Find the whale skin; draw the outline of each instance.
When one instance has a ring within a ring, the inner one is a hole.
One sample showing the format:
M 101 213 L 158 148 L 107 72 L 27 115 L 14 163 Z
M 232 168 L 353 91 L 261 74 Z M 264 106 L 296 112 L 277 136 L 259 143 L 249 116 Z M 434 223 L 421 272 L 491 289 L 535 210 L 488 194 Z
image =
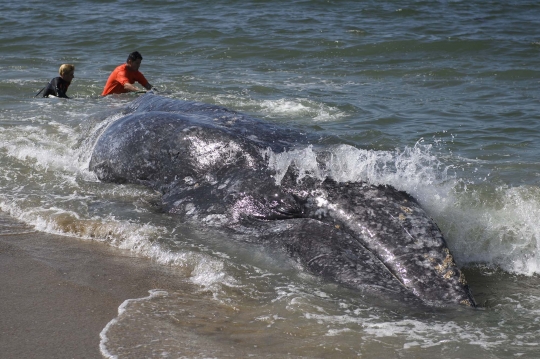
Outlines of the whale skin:
M 464 275 L 457 265 L 439 228 L 412 196 L 389 185 L 373 185 L 366 182 L 340 183 L 333 179 L 306 175 L 293 163 L 279 176 L 269 162 L 271 155 L 317 145 L 317 139 L 312 135 L 253 118 L 219 106 L 168 98 L 150 92 L 136 99 L 123 109 L 122 116 L 108 125 L 95 142 L 89 167 L 103 182 L 130 183 L 147 186 L 161 193 L 163 211 L 177 215 L 181 220 L 222 229 L 236 234 L 234 238 L 280 248 L 301 265 L 306 271 L 349 288 L 385 296 L 398 297 L 401 301 L 436 306 L 459 304 L 472 307 L 476 305 Z M 316 150 L 317 161 L 322 167 L 332 151 L 321 145 Z

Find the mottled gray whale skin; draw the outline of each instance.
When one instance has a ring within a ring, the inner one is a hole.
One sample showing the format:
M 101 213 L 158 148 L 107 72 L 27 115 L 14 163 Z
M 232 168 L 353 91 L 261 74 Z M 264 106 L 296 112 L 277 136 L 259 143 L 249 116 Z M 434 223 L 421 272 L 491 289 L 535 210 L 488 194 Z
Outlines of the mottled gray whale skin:
M 339 183 L 329 178 L 322 180 L 307 176 L 299 180 L 298 167 L 290 166 L 281 180 L 276 184 L 276 173 L 268 164 L 268 155 L 305 147 L 312 141 L 309 135 L 286 129 L 216 106 L 167 98 L 149 93 L 128 104 L 122 117 L 110 124 L 96 141 L 90 162 L 90 170 L 95 172 L 101 181 L 141 184 L 162 192 L 163 210 L 179 215 L 184 220 L 234 231 L 244 240 L 282 248 L 308 271 L 347 287 L 376 294 L 395 296 L 407 302 L 439 306 L 461 304 L 475 307 L 475 302 L 462 273 L 456 265 L 439 228 L 411 196 L 390 186 L 375 186 L 364 182 Z M 328 149 L 317 150 L 317 159 L 323 167 Z

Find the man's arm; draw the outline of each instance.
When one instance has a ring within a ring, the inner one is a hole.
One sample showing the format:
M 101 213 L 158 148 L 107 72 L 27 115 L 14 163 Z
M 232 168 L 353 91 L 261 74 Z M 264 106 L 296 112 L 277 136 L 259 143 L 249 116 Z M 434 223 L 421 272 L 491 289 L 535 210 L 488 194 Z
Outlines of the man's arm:
M 124 89 L 128 91 L 137 92 L 141 91 L 140 90 L 139 88 L 128 82 L 124 85 Z M 148 90 L 151 90 L 153 86 L 150 84 L 148 82 L 146 86 L 142 86 L 144 87 Z
M 132 84 L 131 84 L 128 82 L 127 81 L 124 85 L 124 89 L 128 91 L 135 92 L 141 91 L 140 90 L 140 89 Z

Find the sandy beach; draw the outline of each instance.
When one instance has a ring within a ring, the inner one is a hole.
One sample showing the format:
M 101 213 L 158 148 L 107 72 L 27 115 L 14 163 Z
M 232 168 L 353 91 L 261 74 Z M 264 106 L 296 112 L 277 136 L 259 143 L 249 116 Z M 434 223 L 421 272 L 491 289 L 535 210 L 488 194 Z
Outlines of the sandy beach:
M 34 233 L 0 235 L 0 334 L 0 350 L 2 358 L 102 358 L 99 349 L 99 334 L 106 324 L 116 316 L 119 305 L 126 299 L 147 296 L 149 289 L 175 289 L 174 277 L 166 268 L 155 265 L 148 259 L 136 258 L 125 252 L 100 243 L 87 242 L 77 239 L 34 232 Z

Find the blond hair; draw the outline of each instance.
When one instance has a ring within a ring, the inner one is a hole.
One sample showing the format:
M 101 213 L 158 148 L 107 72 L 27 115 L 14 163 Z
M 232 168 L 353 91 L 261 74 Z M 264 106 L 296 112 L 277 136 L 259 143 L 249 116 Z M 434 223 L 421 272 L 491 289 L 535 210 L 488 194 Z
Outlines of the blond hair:
M 62 64 L 59 69 L 59 73 L 61 77 L 62 76 L 66 74 L 71 73 L 75 71 L 75 66 L 71 64 Z

